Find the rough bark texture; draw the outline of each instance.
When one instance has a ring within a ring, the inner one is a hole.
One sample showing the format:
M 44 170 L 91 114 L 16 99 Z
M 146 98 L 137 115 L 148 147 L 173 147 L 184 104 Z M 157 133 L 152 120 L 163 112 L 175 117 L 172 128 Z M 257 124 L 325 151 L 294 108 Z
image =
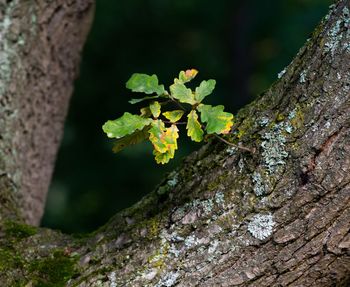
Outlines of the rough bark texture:
M 9 221 L 3 222 L 0 243 L 0 280 L 6 286 L 127 286 L 348 286 L 350 282 L 350 127 L 350 4 L 348 0 L 341 0 L 334 6 L 290 65 L 280 73 L 280 79 L 265 93 L 238 114 L 235 129 L 229 139 L 255 149 L 255 153 L 249 154 L 213 141 L 186 159 L 182 167 L 170 174 L 158 188 L 139 203 L 112 218 L 108 224 L 95 233 L 82 238 L 76 238 L 44 229 L 36 229 Z
M 10 1 L 0 0 L 0 188 L 0 198 L 1 206 L 0 217 L 11 217 L 23 220 L 31 224 L 38 224 L 42 215 L 47 191 L 50 181 L 55 159 L 56 152 L 62 135 L 63 125 L 74 80 L 76 76 L 80 52 L 90 24 L 85 23 L 92 20 L 92 0 L 85 0 L 73 1 L 69 0 L 53 1 L 42 0 Z

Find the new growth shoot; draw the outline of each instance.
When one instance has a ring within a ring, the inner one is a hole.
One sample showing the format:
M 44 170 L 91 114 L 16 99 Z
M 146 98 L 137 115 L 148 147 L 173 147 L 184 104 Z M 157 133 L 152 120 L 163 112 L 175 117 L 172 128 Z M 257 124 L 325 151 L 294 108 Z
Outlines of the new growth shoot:
M 112 151 L 117 152 L 128 146 L 133 145 L 148 140 L 153 144 L 153 152 L 156 162 L 163 164 L 168 163 L 173 157 L 177 148 L 178 130 L 178 125 L 186 125 L 187 133 L 191 140 L 197 142 L 201 142 L 206 137 L 212 135 L 232 146 L 246 150 L 249 150 L 243 147 L 237 146 L 225 140 L 218 135 L 223 134 L 227 134 L 232 130 L 234 115 L 224 111 L 224 106 L 220 105 L 216 106 L 207 105 L 202 103 L 205 98 L 212 93 L 215 87 L 216 81 L 212 79 L 203 82 L 193 91 L 185 85 L 195 78 L 198 73 L 195 69 L 185 70 L 180 72 L 178 78 L 174 78 L 174 83 L 169 87 L 169 91 L 165 90 L 164 85 L 159 85 L 157 75 L 149 75 L 137 73 L 133 74 L 126 84 L 127 88 L 134 92 L 147 94 L 148 96 L 142 98 L 132 99 L 128 103 L 135 104 L 143 102 L 149 102 L 146 106 L 140 109 L 140 113 L 136 115 L 125 112 L 120 118 L 107 121 L 102 127 L 107 136 L 116 139 L 116 141 Z M 177 109 L 168 110 L 167 108 L 175 105 Z

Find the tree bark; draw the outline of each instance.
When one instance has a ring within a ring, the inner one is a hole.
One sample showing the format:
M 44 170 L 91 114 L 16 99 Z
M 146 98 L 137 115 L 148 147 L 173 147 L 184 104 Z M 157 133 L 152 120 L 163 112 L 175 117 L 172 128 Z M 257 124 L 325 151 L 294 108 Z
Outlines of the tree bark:
M 0 280 L 4 286 L 236 286 L 348 286 L 350 282 L 350 155 L 350 4 L 348 0 L 341 0 L 334 5 L 289 66 L 280 73 L 280 79 L 265 93 L 238 113 L 233 132 L 227 139 L 255 150 L 250 153 L 226 146 L 220 142 L 211 142 L 185 160 L 183 165 L 167 177 L 154 191 L 134 206 L 118 214 L 95 233 L 79 238 L 44 229 L 33 228 L 7 219 L 2 221 L 0 244 Z
M 14 0 L 10 1 L 0 0 L 0 157 L 0 198 L 1 206 L 0 217 L 6 218 L 10 217 L 25 221 L 30 224 L 38 224 L 42 216 L 46 195 L 54 164 L 56 152 L 62 135 L 64 119 L 66 115 L 69 99 L 72 92 L 73 82 L 76 76 L 80 52 L 89 28 L 92 17 L 92 0 L 85 0 L 73 1 L 69 0 L 51 1 L 41 0 L 37 1 L 29 0 L 24 1 Z

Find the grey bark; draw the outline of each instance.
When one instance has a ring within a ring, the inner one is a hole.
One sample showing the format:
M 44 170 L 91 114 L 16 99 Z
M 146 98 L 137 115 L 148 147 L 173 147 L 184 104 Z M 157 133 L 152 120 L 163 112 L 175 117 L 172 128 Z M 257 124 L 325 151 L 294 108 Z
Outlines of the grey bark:
M 229 147 L 220 142 L 211 142 L 185 160 L 183 165 L 171 174 L 150 194 L 134 206 L 116 215 L 103 228 L 81 239 L 44 229 L 34 229 L 8 221 L 2 223 L 0 241 L 0 281 L 6 286 L 17 284 L 57 286 L 348 286 L 350 282 L 350 155 L 350 4 L 348 0 L 340 0 L 331 10 L 289 66 L 280 73 L 280 79 L 264 94 L 239 112 L 233 132 L 227 139 L 255 150 L 253 154 Z M 10 264 L 4 267 L 5 258 Z
M 9 1 L 0 0 L 0 188 L 0 201 L 2 205 L 0 213 L 0 218 L 10 216 L 24 221 L 30 224 L 38 224 L 42 215 L 47 191 L 50 181 L 55 159 L 56 152 L 62 135 L 63 124 L 72 90 L 72 83 L 76 76 L 80 52 L 86 36 L 92 16 L 92 0 L 81 0 L 77 1 L 63 0 L 59 1 L 31 0 L 21 1 L 17 0 Z

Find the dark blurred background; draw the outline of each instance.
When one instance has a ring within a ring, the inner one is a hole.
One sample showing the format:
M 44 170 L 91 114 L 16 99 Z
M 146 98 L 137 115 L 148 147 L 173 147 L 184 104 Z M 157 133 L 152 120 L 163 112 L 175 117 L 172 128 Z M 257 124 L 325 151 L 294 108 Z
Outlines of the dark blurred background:
M 181 163 L 182 158 L 200 146 L 182 139 L 176 158 L 164 166 L 155 164 L 149 143 L 129 148 L 116 155 L 111 152 L 112 142 L 102 133 L 101 126 L 106 120 L 118 118 L 124 111 L 135 112 L 140 108 L 128 104 L 131 94 L 125 87 L 125 83 L 133 72 L 157 74 L 162 84 L 169 85 L 181 69 L 194 68 L 199 69 L 198 80 L 213 78 L 217 80 L 217 88 L 206 102 L 224 104 L 227 111 L 234 112 L 270 86 L 277 78 L 277 74 L 288 64 L 324 15 L 332 1 L 328 0 L 242 0 L 238 1 L 228 0 L 215 1 L 203 0 L 97 0 L 95 20 L 83 54 L 80 77 L 76 82 L 75 89 L 66 123 L 64 138 L 59 152 L 55 171 L 48 197 L 45 215 L 41 225 L 60 229 L 66 232 L 88 232 L 104 223 L 116 212 L 131 205 L 153 189 L 165 174 Z

